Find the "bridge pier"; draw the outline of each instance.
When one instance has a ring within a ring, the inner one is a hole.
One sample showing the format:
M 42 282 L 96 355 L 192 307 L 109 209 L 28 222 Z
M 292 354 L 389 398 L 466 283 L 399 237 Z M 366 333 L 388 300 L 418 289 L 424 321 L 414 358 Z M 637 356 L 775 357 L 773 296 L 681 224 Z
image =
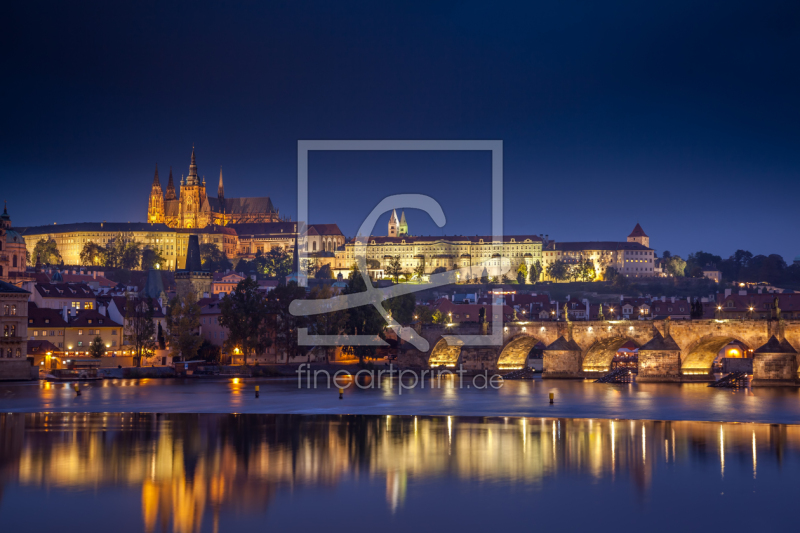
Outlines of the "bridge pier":
M 638 371 L 637 382 L 682 382 L 681 371 L 681 349 L 668 333 L 665 339 L 656 328 L 652 339 L 638 349 Z
M 773 335 L 766 343 L 753 352 L 753 378 L 751 382 L 751 387 L 768 386 L 798 386 L 798 369 L 797 352 L 787 340 L 779 341 Z
M 574 340 L 568 340 L 562 336 L 554 342 L 546 347 L 543 353 L 543 378 L 567 378 L 580 379 L 584 378 L 581 366 L 582 365 L 581 348 Z

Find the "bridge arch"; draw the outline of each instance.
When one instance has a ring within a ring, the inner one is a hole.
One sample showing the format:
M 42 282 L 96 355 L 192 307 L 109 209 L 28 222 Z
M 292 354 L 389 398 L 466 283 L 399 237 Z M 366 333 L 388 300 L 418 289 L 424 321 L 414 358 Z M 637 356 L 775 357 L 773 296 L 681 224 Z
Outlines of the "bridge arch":
M 448 345 L 445 339 L 441 338 L 435 345 L 431 352 L 428 363 L 431 368 L 438 367 L 443 365 L 447 367 L 455 367 L 459 364 L 461 357 L 461 345 L 456 345 L 452 346 Z
M 498 370 L 512 370 L 525 368 L 528 356 L 530 352 L 539 341 L 537 338 L 527 335 L 519 335 L 506 344 L 499 355 L 497 366 Z
M 736 337 L 730 336 L 705 336 L 698 340 L 686 351 L 686 355 L 682 357 L 681 374 L 686 375 L 694 375 L 707 374 L 711 373 L 713 364 L 721 349 L 735 340 L 749 349 L 749 344 Z
M 624 336 L 616 336 L 596 341 L 588 350 L 583 358 L 582 369 L 585 372 L 607 372 L 610 370 L 613 358 L 621 347 L 629 341 L 634 343 L 637 347 L 641 345 L 630 337 Z

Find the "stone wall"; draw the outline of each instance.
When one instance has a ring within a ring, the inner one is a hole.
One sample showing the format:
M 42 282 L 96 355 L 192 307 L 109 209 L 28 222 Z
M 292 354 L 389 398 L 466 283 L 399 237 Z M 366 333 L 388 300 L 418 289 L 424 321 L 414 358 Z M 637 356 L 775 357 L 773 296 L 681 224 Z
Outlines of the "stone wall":
M 638 380 L 642 378 L 651 378 L 656 377 L 677 378 L 681 376 L 681 358 L 680 351 L 676 350 L 639 350 L 638 355 Z
M 38 379 L 38 369 L 32 366 L 26 357 L 18 359 L 13 358 L 11 359 L 0 359 L 0 381 L 27 380 L 31 380 Z
M 581 366 L 582 360 L 580 351 L 575 350 L 545 350 L 543 354 L 543 377 L 579 377 L 581 373 Z
M 751 385 L 756 386 L 786 384 L 793 384 L 797 382 L 797 376 L 798 364 L 796 354 L 776 353 L 755 353 L 753 359 L 753 379 Z

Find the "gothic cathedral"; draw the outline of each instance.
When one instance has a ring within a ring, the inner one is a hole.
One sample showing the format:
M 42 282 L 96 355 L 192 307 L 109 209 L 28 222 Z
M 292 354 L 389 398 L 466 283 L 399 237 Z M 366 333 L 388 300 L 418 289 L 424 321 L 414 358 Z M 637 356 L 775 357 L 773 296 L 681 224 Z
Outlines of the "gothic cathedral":
M 173 180 L 171 168 L 165 196 L 161 190 L 157 165 L 148 205 L 148 223 L 164 223 L 169 227 L 186 229 L 203 228 L 209 225 L 224 225 L 257 222 L 279 222 L 279 212 L 273 206 L 269 197 L 235 198 L 226 198 L 224 193 L 222 169 L 220 173 L 217 198 L 207 196 L 205 180 L 198 177 L 195 152 L 193 147 L 188 177 L 180 180 L 180 192 L 177 196 Z

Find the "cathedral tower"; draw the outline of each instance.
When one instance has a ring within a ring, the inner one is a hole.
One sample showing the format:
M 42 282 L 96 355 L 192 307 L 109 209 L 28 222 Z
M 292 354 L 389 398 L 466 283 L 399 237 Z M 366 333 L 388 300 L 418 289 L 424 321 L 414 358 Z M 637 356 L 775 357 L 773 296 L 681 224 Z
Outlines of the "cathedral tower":
M 398 228 L 400 224 L 395 210 L 393 209 L 388 226 L 388 230 L 387 237 L 398 237 Z
M 649 238 L 643 230 L 638 222 L 635 227 L 627 239 L 628 242 L 635 242 L 641 244 L 649 249 Z
M 399 236 L 404 236 L 408 235 L 408 224 L 407 224 L 404 212 L 402 210 L 401 217 L 398 228 L 398 232 Z
M 150 194 L 147 219 L 149 223 L 164 223 L 164 198 L 159 179 L 157 164 L 156 166 L 155 174 Z
M 201 205 L 201 186 L 198 178 L 194 146 L 193 147 L 190 166 L 190 171 L 184 183 L 182 180 L 180 191 L 180 222 L 179 227 L 192 229 L 199 227 L 199 213 Z

